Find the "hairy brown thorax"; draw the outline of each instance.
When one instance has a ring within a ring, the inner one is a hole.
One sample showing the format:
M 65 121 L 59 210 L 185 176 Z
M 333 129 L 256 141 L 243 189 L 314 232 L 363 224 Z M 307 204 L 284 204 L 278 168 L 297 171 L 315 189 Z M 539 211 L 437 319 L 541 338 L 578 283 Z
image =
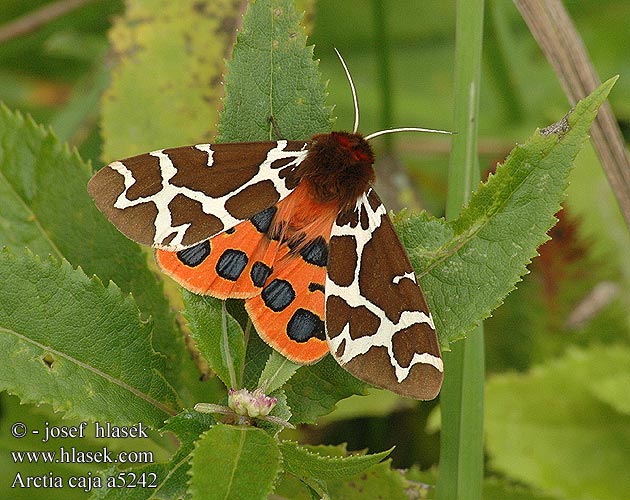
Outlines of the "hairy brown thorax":
M 303 181 L 308 182 L 317 200 L 322 203 L 337 201 L 340 212 L 354 208 L 359 197 L 369 189 L 375 178 L 373 165 L 374 161 L 374 154 L 369 144 L 360 133 L 338 132 L 333 132 L 328 134 L 318 134 L 312 137 L 308 145 L 308 155 L 298 168 L 295 174 Z

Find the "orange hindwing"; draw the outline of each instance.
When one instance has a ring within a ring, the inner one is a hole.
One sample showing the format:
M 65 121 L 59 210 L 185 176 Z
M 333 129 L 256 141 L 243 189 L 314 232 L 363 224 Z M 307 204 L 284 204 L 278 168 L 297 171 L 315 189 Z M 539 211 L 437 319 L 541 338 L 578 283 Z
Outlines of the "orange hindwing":
M 309 364 L 318 360 L 328 352 L 324 326 L 325 300 L 324 289 L 328 248 L 327 242 L 322 236 L 318 236 L 298 252 L 292 251 L 277 261 L 273 271 L 261 293 L 246 300 L 246 308 L 258 333 L 270 345 L 292 361 L 302 364 Z
M 330 229 L 336 213 L 333 206 L 314 202 L 306 185 L 299 187 L 284 200 L 230 229 L 196 245 L 178 252 L 155 250 L 156 259 L 161 270 L 186 288 L 196 293 L 210 295 L 221 299 L 232 298 L 246 299 L 246 308 L 259 335 L 272 347 L 296 363 L 307 364 L 317 361 L 328 352 L 324 326 L 325 310 L 325 286 Z

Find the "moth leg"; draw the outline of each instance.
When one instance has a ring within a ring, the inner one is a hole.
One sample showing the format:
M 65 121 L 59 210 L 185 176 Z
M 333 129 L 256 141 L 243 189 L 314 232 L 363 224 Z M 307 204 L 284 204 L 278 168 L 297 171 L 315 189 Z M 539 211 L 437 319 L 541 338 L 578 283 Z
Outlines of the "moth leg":
M 269 119 L 273 131 L 276 136 L 277 139 L 282 140 L 284 139 L 284 135 L 281 133 L 276 121 L 272 114 L 271 116 L 270 114 Z

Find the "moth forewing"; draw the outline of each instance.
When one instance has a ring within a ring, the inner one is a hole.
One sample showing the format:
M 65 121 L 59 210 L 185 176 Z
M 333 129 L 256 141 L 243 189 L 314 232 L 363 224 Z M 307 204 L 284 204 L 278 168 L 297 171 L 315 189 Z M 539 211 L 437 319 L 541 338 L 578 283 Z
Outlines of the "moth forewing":
M 283 141 L 219 144 L 204 144 L 159 150 L 110 163 L 94 175 L 87 187 L 97 206 L 122 233 L 136 242 L 170 251 L 177 251 L 191 247 L 246 220 L 288 196 L 298 183 L 294 173 L 306 156 L 305 141 Z
M 340 215 L 333 225 L 330 242 L 329 261 L 326 283 L 326 333 L 331 353 L 342 366 L 359 378 L 372 384 L 415 399 L 432 399 L 438 394 L 443 378 L 443 367 L 433 320 L 408 258 L 382 203 L 374 191 L 370 190 L 358 200 L 355 211 Z

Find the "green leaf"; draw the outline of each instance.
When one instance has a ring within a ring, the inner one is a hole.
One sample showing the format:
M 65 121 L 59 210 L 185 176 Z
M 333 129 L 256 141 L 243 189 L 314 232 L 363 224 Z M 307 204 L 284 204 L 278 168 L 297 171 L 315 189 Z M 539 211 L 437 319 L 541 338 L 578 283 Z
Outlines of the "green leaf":
M 241 2 L 237 0 L 182 0 L 175 2 L 168 0 L 145 1 L 129 0 L 124 16 L 118 19 L 110 33 L 110 38 L 117 61 L 111 86 L 104 96 L 101 125 L 104 139 L 103 157 L 108 161 L 154 149 L 198 143 L 209 139 L 217 120 L 224 60 L 228 55 L 232 45 L 235 29 L 240 19 Z
M 486 441 L 492 467 L 510 477 L 546 490 L 561 491 L 568 498 L 596 498 L 600 500 L 630 498 L 630 478 L 627 474 L 628 452 L 630 448 L 630 416 L 625 412 L 618 411 L 618 404 L 610 402 L 627 400 L 627 385 L 624 392 L 610 389 L 611 381 L 622 383 L 628 380 L 630 361 L 630 350 L 625 346 L 613 346 L 570 351 L 565 357 L 548 364 L 539 366 L 524 375 L 510 374 L 493 377 L 486 386 Z
M 309 477 L 327 481 L 344 479 L 363 472 L 374 465 L 380 462 L 391 453 L 393 449 L 370 455 L 331 456 L 324 453 L 319 453 L 319 448 L 302 446 L 292 441 L 282 441 L 280 447 L 285 471 L 300 477 Z
M 483 482 L 482 489 L 482 500 L 564 500 L 564 497 L 556 496 L 549 493 L 525 487 L 523 484 L 515 484 L 503 478 L 491 477 L 486 477 Z M 421 471 L 415 466 L 413 466 L 405 472 L 405 477 L 412 482 L 416 488 L 423 492 L 417 498 L 422 498 L 433 499 L 435 496 L 432 485 L 434 485 L 438 477 L 438 468 L 433 468 L 429 470 Z
M 51 254 L 58 259 L 65 259 L 74 266 L 81 266 L 87 275 L 96 274 L 105 282 L 112 280 L 126 293 L 131 292 L 143 313 L 152 317 L 154 330 L 152 339 L 156 350 L 169 358 L 164 374 L 174 387 L 181 390 L 184 386 L 182 374 L 190 372 L 194 366 L 185 356 L 183 342 L 175 327 L 174 317 L 163 294 L 161 285 L 147 268 L 145 255 L 136 244 L 130 241 L 117 231 L 96 208 L 86 190 L 92 168 L 66 146 L 59 143 L 53 134 L 31 120 L 0 105 L 0 246 L 6 246 L 19 253 L 26 246 L 34 253 L 43 256 Z
M 183 290 L 184 303 L 186 307 L 185 316 L 188 321 L 193 339 L 197 342 L 197 346 L 208 362 L 210 366 L 228 388 L 240 388 L 241 384 L 240 376 L 242 372 L 245 354 L 245 347 L 242 330 L 238 322 L 224 310 L 225 302 L 208 296 L 202 296 Z
M 323 481 L 314 475 L 307 477 L 303 476 L 298 480 L 297 476 L 285 474 L 276 489 L 275 494 L 281 497 L 296 500 L 308 500 L 325 498 L 351 500 L 358 500 L 369 498 L 395 500 L 421 499 L 428 498 L 429 486 L 420 482 L 402 471 L 391 468 L 391 460 L 386 460 L 355 474 Z M 348 454 L 345 445 L 333 446 L 311 446 L 305 445 L 298 447 L 303 448 L 309 452 L 331 460 L 346 460 Z M 321 472 L 321 464 L 311 464 L 316 472 Z M 310 461 L 313 457 L 305 457 Z M 283 457 L 286 456 L 283 449 Z M 432 478 L 433 484 L 436 478 Z M 281 447 L 286 444 L 282 442 Z
M 427 486 L 406 479 L 401 471 L 392 469 L 389 461 L 375 465 L 364 472 L 348 478 L 337 480 L 332 480 L 324 484 L 313 480 L 298 480 L 295 476 L 289 475 L 283 476 L 282 480 L 278 485 L 275 492 L 278 497 L 294 500 L 319 500 L 323 498 L 330 499 L 356 500 L 373 499 L 401 500 L 434 498 L 427 496 Z
M 151 325 L 141 320 L 136 305 L 111 282 L 106 289 L 97 278 L 89 279 L 80 269 L 74 270 L 66 261 L 59 265 L 51 259 L 42 260 L 30 254 L 17 257 L 5 249 L 0 255 L 0 275 L 4 277 L 0 294 L 0 351 L 3 359 L 0 363 L 0 388 L 19 396 L 23 402 L 49 402 L 56 411 L 63 411 L 68 418 L 82 418 L 124 425 L 136 424 L 140 421 L 153 428 L 161 427 L 164 420 L 175 413 L 178 405 L 175 393 L 164 379 L 165 359 L 154 352 L 150 343 Z
M 243 381 L 243 386 L 249 388 L 254 389 L 259 385 L 260 377 L 273 350 L 269 345 L 262 340 L 250 323 L 250 332 L 247 344 L 247 348 Z
M 617 201 L 611 189 L 607 176 L 598 159 L 596 152 L 591 147 L 585 149 L 578 159 L 577 166 L 571 173 L 570 182 L 567 192 L 567 209 L 572 216 L 579 221 L 579 235 L 585 238 L 592 253 L 598 257 L 602 256 L 604 268 L 612 270 L 611 274 L 615 277 L 623 276 L 626 283 L 628 282 L 627 271 L 629 264 L 629 255 L 627 251 L 630 246 L 630 235 Z M 615 87 L 614 96 L 618 99 L 621 85 Z
M 628 397 L 628 389 L 630 386 L 630 365 L 623 365 L 618 358 L 614 362 L 618 369 L 614 374 L 608 375 L 597 380 L 591 380 L 588 386 L 593 395 L 602 401 L 608 404 L 620 413 L 630 415 L 630 400 Z M 622 354 L 623 359 L 626 356 L 621 353 L 616 354 Z
M 329 413 L 334 409 L 337 402 L 355 394 L 364 394 L 368 385 L 354 377 L 346 371 L 330 356 L 327 356 L 314 365 L 301 367 L 296 373 L 283 387 L 287 396 L 287 400 L 293 414 L 292 423 L 315 423 L 318 417 Z
M 211 416 L 188 410 L 185 410 L 169 420 L 159 431 L 164 432 L 172 432 L 177 438 L 180 444 L 179 449 L 168 462 L 147 464 L 142 466 L 129 469 L 125 467 L 111 468 L 101 474 L 105 477 L 117 476 L 121 471 L 132 470 L 139 478 L 144 473 L 150 483 L 154 473 L 156 488 L 101 488 L 94 493 L 91 500 L 142 500 L 152 498 L 184 498 L 187 492 L 191 458 L 195 442 L 203 432 L 208 431 L 215 422 Z
M 281 456 L 276 441 L 261 429 L 250 427 L 238 427 L 219 424 L 203 434 L 196 444 L 192 460 L 190 491 L 193 500 L 207 500 L 233 498 L 241 498 L 250 500 L 265 499 L 272 492 L 273 484 L 281 465 Z M 221 463 L 221 468 L 215 465 Z
M 346 480 L 339 480 L 328 482 L 328 490 L 332 499 L 356 500 L 361 500 L 367 498 L 379 498 L 391 500 L 408 500 L 415 489 L 413 484 L 406 480 L 401 472 L 391 468 L 391 464 L 387 461 L 376 465 L 364 472 Z
M 332 422 L 362 418 L 386 418 L 403 411 L 411 411 L 417 407 L 417 401 L 407 398 L 402 398 L 398 395 L 388 390 L 382 389 L 372 388 L 368 390 L 366 395 L 354 395 L 340 401 L 336 406 L 335 411 L 322 418 L 318 423 L 326 425 Z
M 554 214 L 559 210 L 567 182 L 567 177 L 575 159 L 588 135 L 589 126 L 616 79 L 612 78 L 579 103 L 573 111 L 559 123 L 535 133 L 526 144 L 517 146 L 494 175 L 473 194 L 469 204 L 452 223 L 423 214 L 399 221 L 398 229 L 423 286 L 434 317 L 441 343 L 445 348 L 451 342 L 462 338 L 491 313 L 527 271 L 526 266 L 536 254 L 537 247 L 548 239 L 547 232 L 556 221 Z
M 292 362 L 276 351 L 272 351 L 268 359 L 264 369 L 260 376 L 259 382 L 259 386 L 265 385 L 266 392 L 270 393 L 281 387 L 293 376 L 300 366 Z
M 220 117 L 218 141 L 223 142 L 260 141 L 277 139 L 269 120 L 272 115 L 284 139 L 307 139 L 315 133 L 329 131 L 331 124 L 331 107 L 325 106 L 325 87 L 319 77 L 317 63 L 313 61 L 313 47 L 306 47 L 306 37 L 300 22 L 302 16 L 297 13 L 294 3 L 288 0 L 257 0 L 250 3 L 234 48 L 232 61 L 228 65 L 225 87 L 224 109 Z
M 537 491 L 518 485 L 511 484 L 502 479 L 492 478 L 484 480 L 483 489 L 483 500 L 560 500 L 560 498 L 544 492 Z
M 237 321 L 243 331 L 243 335 L 246 349 L 244 364 L 242 368 L 241 387 L 247 388 L 253 390 L 257 388 L 260 376 L 272 351 L 271 347 L 262 340 L 257 334 L 245 309 L 243 300 L 233 299 L 227 299 L 226 305 L 229 315 Z

